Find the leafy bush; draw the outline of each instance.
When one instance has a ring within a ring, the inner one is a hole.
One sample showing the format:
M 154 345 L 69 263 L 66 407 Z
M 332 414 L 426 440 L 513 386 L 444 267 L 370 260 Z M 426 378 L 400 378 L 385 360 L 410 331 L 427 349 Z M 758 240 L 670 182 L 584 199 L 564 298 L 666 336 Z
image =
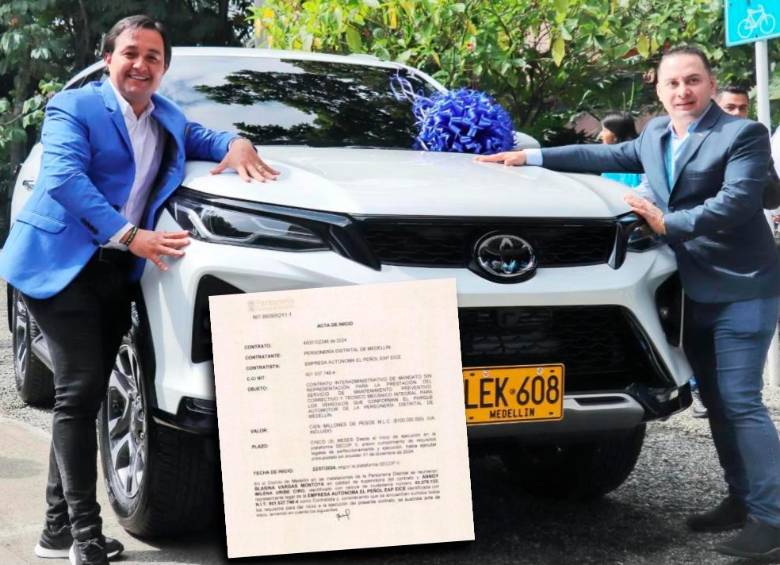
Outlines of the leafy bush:
M 656 109 L 652 72 L 664 47 L 687 42 L 701 44 L 726 81 L 744 80 L 752 75 L 751 46 L 726 50 L 723 46 L 723 0 L 489 0 L 279 0 L 266 0 L 262 8 L 254 9 L 250 16 L 270 47 L 341 53 L 365 53 L 415 66 L 427 72 L 448 87 L 470 87 L 487 91 L 509 110 L 517 127 L 538 136 L 561 128 L 572 114 L 586 109 L 598 115 L 611 108 L 639 112 Z M 780 56 L 780 42 L 775 42 L 774 53 Z

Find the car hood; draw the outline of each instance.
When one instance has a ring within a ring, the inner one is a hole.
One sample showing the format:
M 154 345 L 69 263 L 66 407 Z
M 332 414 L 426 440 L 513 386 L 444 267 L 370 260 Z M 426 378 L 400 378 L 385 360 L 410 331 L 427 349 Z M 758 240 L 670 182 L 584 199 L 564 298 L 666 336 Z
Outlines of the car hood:
M 584 218 L 614 217 L 630 210 L 621 197 L 629 190 L 618 184 L 593 175 L 560 173 L 537 167 L 510 167 L 473 162 L 473 155 L 399 150 L 351 148 L 320 148 L 280 146 L 261 146 L 257 148 L 262 158 L 281 173 L 277 181 L 263 183 L 242 181 L 232 170 L 218 175 L 209 174 L 214 163 L 193 161 L 187 163 L 184 186 L 208 194 L 265 203 L 358 215 Z

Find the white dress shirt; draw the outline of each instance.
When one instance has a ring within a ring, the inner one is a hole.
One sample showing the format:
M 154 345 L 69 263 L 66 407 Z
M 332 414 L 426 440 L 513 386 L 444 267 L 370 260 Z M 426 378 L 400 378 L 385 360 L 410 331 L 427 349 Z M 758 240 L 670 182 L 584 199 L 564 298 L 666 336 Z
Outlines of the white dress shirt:
M 771 155 L 774 162 L 774 166 L 777 173 L 780 177 L 780 128 L 779 126 L 771 137 Z M 765 215 L 774 233 L 776 227 L 772 218 L 772 216 L 780 214 L 780 208 L 773 210 L 765 210 Z
M 148 198 L 159 169 L 162 158 L 162 147 L 163 133 L 160 125 L 151 115 L 155 107 L 152 101 L 139 117 L 111 82 L 112 87 L 122 113 L 127 130 L 130 139 L 135 167 L 135 174 L 129 197 L 120 212 L 127 220 L 127 224 L 111 237 L 110 242 L 106 247 L 125 247 L 118 243 L 120 238 L 133 226 L 137 226 L 141 223 Z

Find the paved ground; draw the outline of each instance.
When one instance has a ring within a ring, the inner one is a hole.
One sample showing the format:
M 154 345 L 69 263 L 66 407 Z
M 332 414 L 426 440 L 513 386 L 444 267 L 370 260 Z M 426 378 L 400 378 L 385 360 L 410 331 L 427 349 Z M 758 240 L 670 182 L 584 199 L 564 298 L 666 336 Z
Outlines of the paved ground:
M 627 483 L 603 500 L 592 504 L 545 500 L 524 495 L 496 457 L 472 459 L 471 463 L 476 542 L 326 553 L 262 559 L 237 560 L 233 562 L 252 564 L 424 564 L 519 564 L 542 565 L 581 564 L 645 565 L 668 564 L 741 564 L 711 552 L 711 546 L 725 535 L 689 535 L 683 526 L 686 514 L 714 505 L 724 492 L 706 424 L 686 413 L 651 427 L 639 464 Z M 49 443 L 50 413 L 24 406 L 17 398 L 13 383 L 10 349 L 4 309 L 0 309 L 0 506 L 0 565 L 58 563 L 36 559 L 32 553 L 44 511 L 43 492 Z M 104 508 L 105 532 L 122 540 L 128 549 L 119 563 L 137 565 L 144 563 L 210 565 L 227 563 L 221 526 L 189 538 L 149 542 L 132 538 L 120 529 L 109 508 L 102 483 L 97 490 Z M 776 422 L 780 421 L 780 389 L 767 389 L 766 396 Z M 0 297 L 5 295 L 5 287 L 0 285 Z

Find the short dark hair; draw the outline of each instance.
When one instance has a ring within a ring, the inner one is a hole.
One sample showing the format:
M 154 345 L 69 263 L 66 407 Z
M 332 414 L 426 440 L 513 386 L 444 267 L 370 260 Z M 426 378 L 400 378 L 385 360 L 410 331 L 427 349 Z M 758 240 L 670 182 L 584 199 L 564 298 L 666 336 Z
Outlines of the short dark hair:
M 146 15 L 132 15 L 124 18 L 115 23 L 109 31 L 104 35 L 102 45 L 102 55 L 113 53 L 117 37 L 127 30 L 146 29 L 156 31 L 160 34 L 163 42 L 164 50 L 164 65 L 166 69 L 169 67 L 171 58 L 171 45 L 166 31 L 163 25 L 159 22 Z
M 634 120 L 629 113 L 622 112 L 613 112 L 605 116 L 601 121 L 601 126 L 614 134 L 618 143 L 634 139 L 638 137 Z
M 658 68 L 659 69 L 664 60 L 675 55 L 692 55 L 698 57 L 703 64 L 708 74 L 712 75 L 712 67 L 708 58 L 702 49 L 692 45 L 680 45 L 670 49 L 663 54 L 659 63 Z
M 723 94 L 726 93 L 745 96 L 749 98 L 749 93 L 748 89 L 742 86 L 738 85 L 728 85 L 718 89 L 718 97 Z

